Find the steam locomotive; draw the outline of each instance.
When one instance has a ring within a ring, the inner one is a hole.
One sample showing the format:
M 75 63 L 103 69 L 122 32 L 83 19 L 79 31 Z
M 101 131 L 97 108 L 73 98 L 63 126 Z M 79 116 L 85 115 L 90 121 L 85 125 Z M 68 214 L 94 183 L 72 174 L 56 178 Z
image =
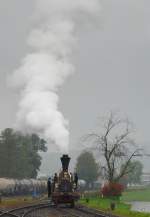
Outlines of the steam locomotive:
M 76 173 L 73 175 L 72 173 L 68 172 L 69 163 L 71 158 L 67 155 L 63 155 L 61 158 L 62 168 L 62 170 L 57 177 L 57 175 L 56 173 L 52 182 L 51 195 L 52 200 L 56 206 L 61 203 L 67 203 L 71 204 L 71 207 L 74 207 L 75 203 L 75 201 L 79 200 L 80 196 L 78 190 L 77 191 L 78 185 L 78 177 Z

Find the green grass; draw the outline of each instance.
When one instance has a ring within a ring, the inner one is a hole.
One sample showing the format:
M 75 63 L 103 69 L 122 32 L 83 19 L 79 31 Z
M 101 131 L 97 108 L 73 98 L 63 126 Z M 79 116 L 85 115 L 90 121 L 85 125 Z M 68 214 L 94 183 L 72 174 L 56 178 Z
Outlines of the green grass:
M 136 190 L 132 190 L 124 192 L 122 197 L 121 200 L 124 201 L 130 202 L 131 201 L 141 201 L 150 202 L 150 188 L 144 188 L 146 189 Z
M 89 197 L 89 201 L 87 204 L 86 199 L 82 199 L 80 200 L 80 204 L 87 206 L 91 208 L 98 209 L 103 211 L 107 213 L 111 213 L 111 212 L 115 215 L 123 217 L 150 217 L 150 213 L 145 213 L 135 212 L 130 210 L 130 205 L 126 204 L 121 201 L 121 203 L 119 200 L 115 200 L 115 202 L 116 206 L 115 211 L 111 211 L 110 207 L 110 203 L 114 201 L 110 199 L 108 199 L 97 197 Z
M 81 199 L 81 203 L 87 205 L 91 206 L 96 209 L 101 208 L 106 211 L 110 211 L 110 203 L 114 201 L 115 200 L 107 199 L 103 199 L 99 197 L 95 198 L 89 198 L 89 203 L 86 202 L 86 199 Z M 128 210 L 130 209 L 130 205 L 128 205 L 118 201 L 115 201 L 116 205 L 116 210 Z
M 150 187 L 146 187 L 148 188 L 138 189 L 131 189 L 123 193 L 123 194 L 120 201 L 115 199 L 116 207 L 115 211 L 113 211 L 113 214 L 116 215 L 126 217 L 150 217 L 150 213 L 143 213 L 132 211 L 130 210 L 131 206 L 127 204 L 127 202 L 136 201 L 141 201 L 150 202 Z M 81 199 L 80 202 L 82 204 L 92 208 L 99 209 L 105 212 L 111 212 L 110 209 L 110 203 L 113 201 L 110 199 L 101 198 L 99 195 L 99 192 L 91 192 L 85 194 L 85 198 L 89 198 L 89 203 L 86 202 L 86 199 Z

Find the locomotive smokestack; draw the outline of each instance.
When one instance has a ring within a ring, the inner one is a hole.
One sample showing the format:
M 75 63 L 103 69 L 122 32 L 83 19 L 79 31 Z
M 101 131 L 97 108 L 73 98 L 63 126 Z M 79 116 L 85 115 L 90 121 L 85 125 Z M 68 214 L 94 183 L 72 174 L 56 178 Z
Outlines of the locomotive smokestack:
M 71 158 L 67 155 L 63 155 L 61 158 L 62 166 L 63 171 L 68 171 L 69 163 Z

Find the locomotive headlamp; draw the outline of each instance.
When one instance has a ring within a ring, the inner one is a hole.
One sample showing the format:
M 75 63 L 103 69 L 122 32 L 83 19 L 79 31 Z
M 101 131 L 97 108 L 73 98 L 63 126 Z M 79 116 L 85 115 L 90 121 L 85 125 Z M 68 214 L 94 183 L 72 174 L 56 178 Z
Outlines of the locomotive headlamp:
M 66 172 L 64 172 L 64 178 L 67 179 L 68 175 L 68 173 Z

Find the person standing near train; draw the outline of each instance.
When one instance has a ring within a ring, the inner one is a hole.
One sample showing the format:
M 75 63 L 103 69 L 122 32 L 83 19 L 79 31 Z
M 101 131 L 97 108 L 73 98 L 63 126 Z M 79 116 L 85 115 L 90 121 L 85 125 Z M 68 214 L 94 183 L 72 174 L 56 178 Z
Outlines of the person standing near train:
M 52 183 L 51 182 L 51 177 L 49 177 L 47 183 L 48 194 L 48 198 L 50 198 L 51 194 L 51 189 L 52 191 L 51 186 Z
M 78 186 L 78 176 L 76 172 L 74 174 L 74 182 L 76 186 L 76 190 Z

